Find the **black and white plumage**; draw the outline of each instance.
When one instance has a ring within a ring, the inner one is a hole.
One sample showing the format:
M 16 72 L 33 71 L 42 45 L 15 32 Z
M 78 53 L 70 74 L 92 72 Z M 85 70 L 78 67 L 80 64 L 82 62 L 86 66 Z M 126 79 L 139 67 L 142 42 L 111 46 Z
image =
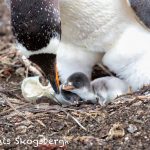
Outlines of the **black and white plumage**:
M 56 51 L 58 47 L 60 41 L 61 35 L 61 23 L 60 18 L 59 5 L 57 0 L 12 0 L 10 1 L 12 29 L 12 30 L 15 37 L 16 37 L 18 49 L 22 51 L 22 53 L 32 61 L 41 67 L 46 76 L 50 81 L 56 93 L 57 91 L 58 93 L 58 81 L 56 81 L 56 75 L 57 77 L 56 68 Z
M 65 82 L 70 75 L 76 72 L 81 72 L 85 73 L 90 80 L 91 76 L 92 68 L 96 63 L 101 62 L 106 66 L 112 71 L 117 74 L 118 77 L 129 83 L 133 90 L 136 90 L 140 88 L 145 84 L 150 84 L 150 69 L 149 71 L 150 63 L 150 54 L 149 47 L 150 35 L 148 29 L 142 26 L 138 18 L 149 28 L 149 7 L 150 1 L 148 0 L 104 0 L 83 0 L 85 1 L 77 0 L 59 0 L 60 10 L 61 23 L 62 32 L 61 41 L 59 47 L 57 38 L 50 44 L 49 48 L 45 48 L 38 51 L 28 51 L 23 47 L 19 45 L 19 49 L 28 57 L 31 55 L 36 54 L 50 53 L 57 53 L 57 64 L 60 76 L 62 82 Z M 51 3 L 58 2 L 58 0 L 49 0 Z M 46 62 L 44 66 L 48 66 Z M 28 7 L 31 7 L 30 2 Z M 44 4 L 47 2 L 43 0 Z M 35 59 L 38 61 L 39 58 Z

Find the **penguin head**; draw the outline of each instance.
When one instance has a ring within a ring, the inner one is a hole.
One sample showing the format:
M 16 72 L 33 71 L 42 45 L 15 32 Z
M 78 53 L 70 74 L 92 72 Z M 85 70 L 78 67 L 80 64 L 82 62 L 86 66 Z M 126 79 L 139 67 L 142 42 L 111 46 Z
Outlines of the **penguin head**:
M 61 37 L 61 23 L 60 19 L 59 2 L 58 0 L 10 0 L 12 30 L 17 42 L 18 47 L 27 58 L 39 66 L 45 75 L 50 81 L 51 84 L 53 88 L 56 93 L 59 93 L 59 85 L 56 60 L 56 51 L 58 47 Z
M 77 95 L 85 102 L 92 103 L 92 104 L 95 103 L 93 104 L 97 103 L 99 97 L 95 94 L 93 90 L 89 79 L 84 73 L 78 72 L 76 73 L 75 73 L 68 77 L 67 81 L 66 83 L 62 85 L 62 88 L 63 90 L 68 92 L 68 91 L 73 93 Z
M 70 76 L 69 77 L 67 80 L 67 81 L 63 86 L 63 90 L 69 91 L 73 91 L 85 89 L 90 89 L 90 81 L 87 76 L 83 73 L 79 72 L 75 73 Z

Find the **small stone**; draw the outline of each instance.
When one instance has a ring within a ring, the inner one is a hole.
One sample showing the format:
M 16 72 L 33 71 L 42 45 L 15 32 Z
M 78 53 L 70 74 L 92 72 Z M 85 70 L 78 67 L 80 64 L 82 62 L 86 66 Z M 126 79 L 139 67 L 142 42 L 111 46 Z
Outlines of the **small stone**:
M 125 141 L 129 141 L 129 137 L 125 137 Z
M 122 124 L 118 123 L 117 123 L 115 124 L 114 124 L 112 128 L 110 130 L 107 137 L 108 141 L 110 139 L 117 138 L 121 138 L 125 136 L 125 131 Z
M 16 129 L 18 133 L 25 134 L 27 131 L 27 127 L 22 125 L 22 126 L 17 127 Z
M 127 130 L 128 130 L 129 133 L 134 133 L 138 130 L 136 126 L 132 124 L 130 124 Z
M 24 77 L 25 69 L 24 67 L 21 67 L 16 70 L 16 74 L 21 76 Z

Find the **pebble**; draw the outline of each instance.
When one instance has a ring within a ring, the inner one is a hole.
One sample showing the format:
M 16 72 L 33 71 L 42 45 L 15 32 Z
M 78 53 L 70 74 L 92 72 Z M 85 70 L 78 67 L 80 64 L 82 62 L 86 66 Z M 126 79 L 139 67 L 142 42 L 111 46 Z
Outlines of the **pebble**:
M 134 133 L 138 130 L 136 126 L 132 124 L 130 124 L 127 130 L 128 130 L 129 133 Z

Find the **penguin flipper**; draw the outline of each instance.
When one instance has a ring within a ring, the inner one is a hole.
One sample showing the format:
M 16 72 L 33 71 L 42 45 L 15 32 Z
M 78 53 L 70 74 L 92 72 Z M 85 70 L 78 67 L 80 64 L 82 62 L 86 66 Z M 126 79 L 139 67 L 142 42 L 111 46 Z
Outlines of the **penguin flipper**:
M 150 0 L 128 0 L 130 6 L 133 10 L 142 23 L 147 27 L 150 28 Z

